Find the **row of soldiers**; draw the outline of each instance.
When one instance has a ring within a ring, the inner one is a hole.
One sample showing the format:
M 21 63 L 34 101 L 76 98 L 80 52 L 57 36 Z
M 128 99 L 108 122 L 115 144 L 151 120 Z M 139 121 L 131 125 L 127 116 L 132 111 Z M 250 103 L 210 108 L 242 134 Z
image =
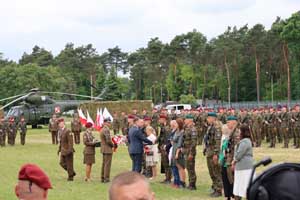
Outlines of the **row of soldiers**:
M 59 119 L 54 113 L 49 121 L 49 124 L 48 128 L 52 138 L 52 144 L 56 144 L 56 146 L 59 142 Z M 76 113 L 73 115 L 73 119 L 71 122 L 71 132 L 72 132 L 74 136 L 74 140 L 75 144 L 80 144 L 80 134 L 82 130 L 82 126 L 78 113 Z
M 0 146 L 3 147 L 6 145 L 6 140 L 9 145 L 15 145 L 16 135 L 17 137 L 17 131 L 19 130 L 20 135 L 20 139 L 21 145 L 25 145 L 25 141 L 27 129 L 27 125 L 24 117 L 21 117 L 19 122 L 17 124 L 13 117 L 12 117 L 7 120 L 7 121 L 2 118 L 0 120 Z
M 225 124 L 228 116 L 233 116 L 237 117 L 239 126 L 244 125 L 249 126 L 251 133 L 251 138 L 255 147 L 260 147 L 264 139 L 269 143 L 269 147 L 275 148 L 276 143 L 283 143 L 283 148 L 288 148 L 292 138 L 294 148 L 300 148 L 300 105 L 296 105 L 289 111 L 286 106 L 258 108 L 249 109 L 239 109 L 239 110 L 232 108 L 228 109 L 220 107 L 217 111 L 217 116 L 218 120 Z M 158 110 L 154 108 L 150 114 L 147 110 L 143 110 L 139 115 L 137 109 L 133 109 L 128 115 L 122 111 L 120 117 L 117 112 L 113 114 L 114 119 L 112 126 L 115 135 L 121 131 L 124 136 L 128 129 L 128 116 L 133 115 L 141 118 L 150 117 L 151 119 L 151 125 L 156 131 L 158 134 L 159 122 L 159 118 L 160 114 L 166 115 L 168 124 L 171 120 L 175 120 L 178 118 L 184 118 L 187 114 L 191 114 L 198 134 L 198 144 L 202 144 L 204 136 L 207 130 L 208 125 L 207 122 L 207 116 L 209 112 L 213 112 L 213 109 L 203 109 L 181 110 L 180 114 L 176 114 L 175 110 L 169 111 L 165 109 Z

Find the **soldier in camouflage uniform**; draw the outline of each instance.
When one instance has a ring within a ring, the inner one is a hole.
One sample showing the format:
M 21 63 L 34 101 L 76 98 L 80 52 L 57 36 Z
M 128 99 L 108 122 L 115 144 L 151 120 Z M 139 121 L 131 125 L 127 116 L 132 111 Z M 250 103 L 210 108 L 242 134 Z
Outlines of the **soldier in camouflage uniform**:
M 197 145 L 197 133 L 193 120 L 194 117 L 190 114 L 187 114 L 185 118 L 185 128 L 183 138 L 183 150 L 186 162 L 186 166 L 188 173 L 189 180 L 189 184 L 188 189 L 192 190 L 196 190 L 196 182 L 197 178 L 195 168 L 196 147 Z
M 294 117 L 296 116 L 296 112 L 295 107 L 293 107 L 290 113 L 290 128 L 291 138 L 293 138 L 293 145 L 296 149 L 296 130 Z
M 268 129 L 267 118 L 269 113 L 269 109 L 267 108 L 266 107 L 263 111 L 262 116 L 263 122 L 262 137 L 262 138 L 267 140 L 266 141 L 268 144 L 270 141 L 269 132 L 268 134 Z
M 160 129 L 160 133 L 158 139 L 158 148 L 161 154 L 161 173 L 165 173 L 165 180 L 161 183 L 165 183 L 167 184 L 171 183 L 172 174 L 171 173 L 171 168 L 169 164 L 168 151 L 168 149 L 166 148 L 170 142 L 169 138 L 171 133 L 171 131 L 170 127 L 167 123 L 167 116 L 163 115 L 160 115 L 159 117 Z
M 25 141 L 27 129 L 27 124 L 24 117 L 21 117 L 20 122 L 18 124 L 18 128 L 20 132 L 20 139 L 21 145 L 25 145 Z
M 296 143 L 295 148 L 299 148 L 300 146 L 300 106 L 298 105 L 296 105 L 295 108 L 295 113 L 293 115 L 292 121 L 294 121 L 295 127 L 295 131 Z
M 117 113 L 115 112 L 113 115 L 113 119 L 112 126 L 114 134 L 115 135 L 117 135 L 119 133 L 120 127 L 120 119 Z
M 13 117 L 12 116 L 9 120 L 9 123 L 7 128 L 8 144 L 13 145 L 15 145 L 15 141 L 17 132 L 17 126 Z
M 213 197 L 218 197 L 222 196 L 222 182 L 220 165 L 218 163 L 218 156 L 220 152 L 221 141 L 222 133 L 222 124 L 221 122 L 217 120 L 217 114 L 213 112 L 209 112 L 207 117 L 208 127 L 207 131 L 204 137 L 204 149 L 203 154 L 206 155 L 207 160 L 207 164 L 210 176 L 212 181 L 212 185 L 213 193 L 211 193 L 212 198 Z
M 277 116 L 275 123 L 276 130 L 276 134 L 275 134 L 277 138 L 277 142 L 280 143 L 282 143 L 283 135 L 282 131 L 281 130 L 281 123 L 279 117 L 281 112 L 281 108 L 278 108 L 275 113 L 276 113 L 276 118 Z
M 121 112 L 120 121 L 120 128 L 122 132 L 122 135 L 127 135 L 128 127 L 128 122 L 127 117 L 125 112 Z
M 0 146 L 3 146 L 1 147 L 5 146 L 6 140 L 6 126 L 5 122 L 3 118 L 1 118 L 0 121 Z
M 158 131 L 159 125 L 158 126 L 159 122 L 158 124 L 159 118 L 159 114 L 156 108 L 154 108 L 152 112 L 151 121 L 151 125 L 154 129 L 156 132 L 157 133 L 159 133 L 159 129 Z
M 58 144 L 58 128 L 59 130 L 57 118 L 55 114 L 54 113 L 52 117 L 49 121 L 49 132 L 51 133 L 52 139 L 52 144 Z
M 80 135 L 82 127 L 82 125 L 80 121 L 79 117 L 77 113 L 75 113 L 73 119 L 71 123 L 71 131 L 73 132 L 75 144 L 80 144 Z
M 202 145 L 203 137 L 204 136 L 203 131 L 203 125 L 205 118 L 204 120 L 201 112 L 200 114 L 200 110 L 198 110 L 195 112 L 194 119 L 195 127 L 197 131 L 197 143 L 198 145 Z
M 288 148 L 289 142 L 289 128 L 290 118 L 291 120 L 290 115 L 287 111 L 287 107 L 283 107 L 281 112 L 278 117 L 278 120 L 280 124 L 280 131 L 283 136 L 284 140 L 284 144 L 283 148 Z
M 258 109 L 256 110 L 254 110 L 252 116 L 252 120 L 251 118 L 252 124 L 253 140 L 255 143 L 256 147 L 260 147 L 262 142 L 262 138 L 261 131 L 263 120 L 261 115 L 260 114 Z
M 274 108 L 271 107 L 270 110 L 270 112 L 266 114 L 266 118 L 265 123 L 267 124 L 268 130 L 268 135 L 270 139 L 270 146 L 268 147 L 273 148 L 275 148 L 276 140 L 276 127 L 275 125 L 277 118 Z
M 226 124 L 227 116 L 226 112 L 225 112 L 224 108 L 220 107 L 222 108 L 219 108 L 218 119 L 221 123 L 222 121 L 222 124 Z

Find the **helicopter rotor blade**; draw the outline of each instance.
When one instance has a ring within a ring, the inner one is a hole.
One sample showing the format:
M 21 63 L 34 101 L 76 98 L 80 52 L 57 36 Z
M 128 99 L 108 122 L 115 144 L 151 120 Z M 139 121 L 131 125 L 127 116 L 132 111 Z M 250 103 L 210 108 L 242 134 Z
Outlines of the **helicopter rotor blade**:
M 27 94 L 19 94 L 21 95 L 17 95 L 5 98 L 0 100 L 0 102 L 5 101 L 11 99 L 18 98 L 18 97 L 26 95 Z
M 82 97 L 87 98 L 98 99 L 99 100 L 103 98 L 101 98 L 88 96 L 86 95 L 82 95 L 69 93 L 57 92 L 41 92 L 43 93 L 54 94 L 58 94 L 72 96 Z
M 24 95 L 16 99 L 1 107 L 0 110 L 2 110 L 7 107 L 18 101 L 19 101 L 32 94 L 32 92 L 29 93 Z

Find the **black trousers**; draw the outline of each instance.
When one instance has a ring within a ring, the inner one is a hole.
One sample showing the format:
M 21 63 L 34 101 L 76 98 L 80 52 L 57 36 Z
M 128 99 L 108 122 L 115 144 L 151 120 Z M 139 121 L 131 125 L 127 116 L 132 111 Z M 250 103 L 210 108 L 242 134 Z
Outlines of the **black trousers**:
M 227 168 L 223 167 L 222 168 L 222 172 L 221 170 L 222 176 L 223 185 L 224 191 L 224 196 L 228 198 L 229 197 L 234 197 L 233 192 L 233 183 L 231 184 L 228 179 L 227 172 Z

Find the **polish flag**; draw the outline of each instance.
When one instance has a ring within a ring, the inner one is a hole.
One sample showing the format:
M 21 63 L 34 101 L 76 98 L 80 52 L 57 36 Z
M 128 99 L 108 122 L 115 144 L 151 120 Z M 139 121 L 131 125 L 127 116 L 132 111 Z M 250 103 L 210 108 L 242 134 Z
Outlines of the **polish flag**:
M 93 128 L 95 125 L 95 124 L 93 120 L 90 116 L 88 110 L 87 111 L 87 124 L 89 122 L 93 124 Z
M 81 109 L 78 109 L 78 113 L 80 120 L 81 123 L 84 127 L 86 125 L 87 121 L 87 119 L 83 113 Z
M 99 131 L 101 130 L 103 124 L 102 109 L 97 109 L 97 113 L 95 125 L 95 129 Z
M 110 118 L 113 123 L 113 117 L 112 116 L 108 111 L 106 107 L 105 106 L 103 113 L 103 117 L 104 119 L 109 118 Z
M 104 120 L 102 107 L 99 111 L 99 123 L 101 129 L 103 126 Z

